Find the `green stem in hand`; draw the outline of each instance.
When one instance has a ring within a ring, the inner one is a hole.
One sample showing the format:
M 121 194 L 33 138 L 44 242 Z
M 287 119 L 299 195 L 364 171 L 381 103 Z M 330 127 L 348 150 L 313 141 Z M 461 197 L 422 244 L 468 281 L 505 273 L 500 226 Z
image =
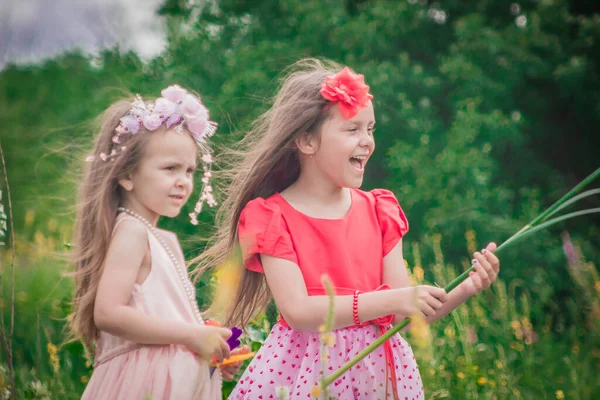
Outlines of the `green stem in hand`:
M 600 167 L 578 184 L 560 199 L 551 206 L 532 221 L 527 225 L 534 226 L 540 222 L 544 220 L 551 215 L 565 202 L 585 187 L 590 183 L 600 176 Z
M 511 244 L 517 243 L 525 237 L 555 224 L 578 216 L 596 213 L 600 213 L 600 208 L 596 208 L 570 213 L 550 220 L 537 225 L 565 207 L 583 198 L 600 192 L 600 190 L 595 189 L 581 194 L 570 200 L 577 192 L 581 190 L 600 175 L 600 167 L 591 174 L 550 207 L 535 218 L 498 247 L 495 252 L 496 254 L 506 248 Z M 409 324 L 412 319 L 406 318 L 394 326 L 368 346 L 322 381 L 321 389 L 324 389 L 341 376 L 352 367 L 382 344 Z M 447 293 L 454 289 L 468 277 L 470 272 L 475 270 L 472 266 L 447 285 L 444 289 Z

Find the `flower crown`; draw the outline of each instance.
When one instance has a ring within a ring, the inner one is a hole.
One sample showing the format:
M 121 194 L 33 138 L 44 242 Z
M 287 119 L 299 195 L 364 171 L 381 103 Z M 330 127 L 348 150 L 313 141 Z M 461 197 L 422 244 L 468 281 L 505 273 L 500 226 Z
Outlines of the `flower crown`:
M 164 124 L 168 130 L 174 126 L 176 132 L 183 133 L 183 125 L 189 131 L 203 154 L 201 158 L 204 174 L 202 180 L 203 185 L 201 197 L 196 204 L 193 212 L 189 214 L 193 225 L 198 225 L 197 215 L 201 212 L 204 201 L 211 207 L 217 204 L 212 195 L 212 188 L 210 184 L 212 157 L 207 141 L 216 131 L 217 124 L 209 120 L 209 114 L 208 110 L 197 97 L 178 85 L 172 85 L 161 91 L 162 96 L 153 103 L 145 104 L 140 95 L 136 95 L 131 108 L 125 116 L 121 118 L 112 139 L 113 147 L 110 153 L 100 153 L 99 158 L 104 161 L 110 161 L 118 154 L 128 148 L 122 142 L 130 135 L 134 135 L 138 133 L 142 125 L 147 131 L 155 131 Z M 94 161 L 96 157 L 90 156 L 85 161 Z
M 344 67 L 344 69 L 338 73 L 325 79 L 321 86 L 320 93 L 325 99 L 337 104 L 342 115 L 345 119 L 349 119 L 355 116 L 360 109 L 367 107 L 368 103 L 373 97 L 369 92 L 369 86 L 365 84 L 363 75 L 353 73 L 348 67 Z

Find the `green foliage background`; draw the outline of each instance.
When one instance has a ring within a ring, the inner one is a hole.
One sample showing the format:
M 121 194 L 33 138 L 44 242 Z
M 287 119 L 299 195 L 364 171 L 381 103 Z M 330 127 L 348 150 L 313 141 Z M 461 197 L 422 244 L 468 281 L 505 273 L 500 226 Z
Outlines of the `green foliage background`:
M 62 330 L 72 289 L 69 280 L 60 276 L 69 270 L 62 244 L 70 240 L 77 178 L 83 155 L 95 134 L 89 123 L 111 103 L 129 92 L 152 96 L 173 82 L 198 91 L 220 125 L 217 141 L 224 146 L 239 140 L 251 121 L 267 108 L 284 68 L 303 57 L 324 57 L 347 65 L 364 74 L 374 96 L 377 151 L 370 162 L 364 188 L 385 187 L 394 190 L 412 225 L 404 250 L 411 269 L 422 266 L 425 280 L 446 284 L 453 273 L 438 270 L 463 271 L 471 252 L 492 240 L 500 243 L 598 166 L 600 107 L 600 14 L 594 14 L 592 3 L 557 0 L 523 1 L 516 13 L 509 2 L 448 0 L 438 4 L 414 0 L 210 1 L 201 6 L 188 6 L 185 1 L 167 0 L 160 12 L 168 17 L 168 47 L 158 58 L 144 64 L 135 54 L 112 49 L 92 57 L 73 52 L 35 66 L 8 66 L 0 72 L 0 142 L 5 153 L 15 229 L 17 282 L 16 325 L 13 341 L 19 393 L 27 398 L 43 398 L 45 389 L 51 398 L 77 398 L 90 372 L 79 345 L 71 344 L 52 350 L 64 340 Z M 596 269 L 600 256 L 599 219 L 575 221 L 531 239 L 502 258 L 502 281 L 493 291 L 431 328 L 436 339 L 444 342 L 438 355 L 424 353 L 420 362 L 429 398 L 591 398 L 599 392 L 600 360 L 597 324 L 591 316 L 600 292 Z M 189 257 L 199 252 L 212 229 L 213 212 L 204 213 L 202 230 L 190 226 L 185 216 L 161 223 L 179 234 Z M 2 254 L 2 307 L 6 324 L 10 310 L 10 253 Z M 568 265 L 561 244 L 560 230 L 569 230 L 584 266 Z M 479 332 L 477 343 L 450 339 L 468 328 Z M 489 383 L 499 361 L 508 377 Z M 200 302 L 208 302 L 207 279 L 200 284 Z M 525 344 L 523 325 L 540 338 Z M 584 206 L 598 206 L 598 200 L 588 200 Z M 527 18 L 524 27 L 516 24 L 519 17 Z M 553 363 L 561 363 L 564 368 L 544 368 Z

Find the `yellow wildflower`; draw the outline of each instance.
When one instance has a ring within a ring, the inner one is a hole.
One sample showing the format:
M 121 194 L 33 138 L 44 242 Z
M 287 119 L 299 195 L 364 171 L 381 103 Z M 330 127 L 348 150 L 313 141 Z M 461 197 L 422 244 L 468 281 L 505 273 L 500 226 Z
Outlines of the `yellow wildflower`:
M 243 271 L 243 268 L 237 257 L 231 257 L 218 267 L 217 271 L 214 275 L 218 283 L 216 287 L 212 305 L 211 306 L 211 312 L 217 320 L 222 317 L 223 317 L 229 307 L 237 292 Z
M 465 234 L 465 237 L 467 241 L 467 250 L 470 254 L 474 253 L 477 249 L 476 244 L 476 236 L 475 231 L 471 229 L 472 230 L 468 230 Z
M 321 356 L 321 363 L 326 363 L 328 359 L 328 354 L 327 347 L 323 348 L 322 347 Z
M 458 371 L 457 376 L 459 379 L 463 379 L 465 378 L 465 374 L 463 372 L 459 372 Z
M 28 209 L 25 215 L 25 226 L 27 227 L 32 225 L 35 218 L 35 210 L 31 209 Z
M 49 355 L 50 363 L 55 373 L 58 372 L 60 365 L 60 360 L 58 354 L 57 347 L 53 344 L 48 342 L 47 346 L 47 350 Z
M 419 284 L 413 274 L 409 272 L 409 281 L 411 286 L 417 286 Z
M 319 397 L 321 394 L 321 389 L 319 385 L 317 384 L 315 384 L 311 390 L 311 396 L 314 398 L 319 398 Z
M 556 399 L 563 399 L 565 398 L 564 394 L 562 390 L 557 390 L 556 393 Z
M 453 327 L 451 326 L 447 326 L 444 330 L 444 335 L 450 338 L 454 338 L 455 336 L 455 331 Z
M 487 382 L 487 378 L 485 377 L 480 377 L 479 379 L 478 377 L 477 383 L 481 386 L 485 385 Z
M 424 348 L 430 345 L 432 340 L 432 336 L 427 323 L 423 315 L 419 313 L 414 315 L 411 317 L 410 332 L 414 336 L 415 340 L 415 345 L 419 348 Z
M 419 267 L 420 266 L 415 266 L 413 270 L 413 272 L 417 281 L 419 282 L 423 281 L 424 277 L 424 272 L 423 268 Z
M 321 342 L 322 342 L 327 346 L 333 346 L 335 343 L 335 337 L 332 332 L 327 332 L 321 331 L 321 327 L 319 329 L 321 332 L 320 337 Z M 323 330 L 325 329 L 323 326 Z

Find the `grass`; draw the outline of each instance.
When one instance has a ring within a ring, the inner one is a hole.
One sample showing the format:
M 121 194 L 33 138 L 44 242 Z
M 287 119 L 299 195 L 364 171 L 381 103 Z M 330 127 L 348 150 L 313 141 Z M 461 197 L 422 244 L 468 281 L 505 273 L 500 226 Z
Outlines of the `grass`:
M 428 340 L 420 340 L 424 332 L 409 331 L 405 335 L 412 346 L 419 364 L 428 399 L 592 399 L 600 386 L 600 282 L 596 267 L 585 260 L 577 246 L 564 236 L 565 263 L 562 267 L 568 270 L 573 288 L 572 294 L 561 307 L 555 307 L 558 298 L 542 266 L 528 266 L 540 271 L 535 286 L 516 280 L 506 282 L 500 279 L 487 291 L 471 300 L 443 319 L 427 327 Z M 17 265 L 15 279 L 15 324 L 13 342 L 15 377 L 18 397 L 26 399 L 79 399 L 92 370 L 79 343 L 64 344 L 66 317 L 70 311 L 72 283 L 62 276 L 69 267 L 60 251 L 62 241 L 67 233 L 52 224 L 36 230 L 30 222 L 30 232 L 17 240 Z M 420 282 L 449 282 L 458 275 L 458 269 L 446 263 L 440 246 L 441 236 L 433 239 L 435 259 L 430 265 L 423 265 L 419 255 L 420 243 L 406 243 L 409 269 L 414 279 Z M 272 326 L 264 316 L 254 327 L 250 345 L 255 351 Z M 0 399 L 8 398 L 9 384 L 5 354 L 0 359 Z M 3 279 L 3 295 L 0 305 L 6 312 L 10 304 L 10 280 Z M 474 251 L 475 232 L 467 232 L 467 251 Z M 8 265 L 10 252 L 7 248 L 2 255 L 2 266 Z M 228 393 L 234 384 L 226 382 L 223 392 Z M 557 309 L 567 309 L 569 315 L 553 312 Z M 466 259 L 461 271 L 469 266 Z M 4 312 L 5 324 L 9 315 Z

